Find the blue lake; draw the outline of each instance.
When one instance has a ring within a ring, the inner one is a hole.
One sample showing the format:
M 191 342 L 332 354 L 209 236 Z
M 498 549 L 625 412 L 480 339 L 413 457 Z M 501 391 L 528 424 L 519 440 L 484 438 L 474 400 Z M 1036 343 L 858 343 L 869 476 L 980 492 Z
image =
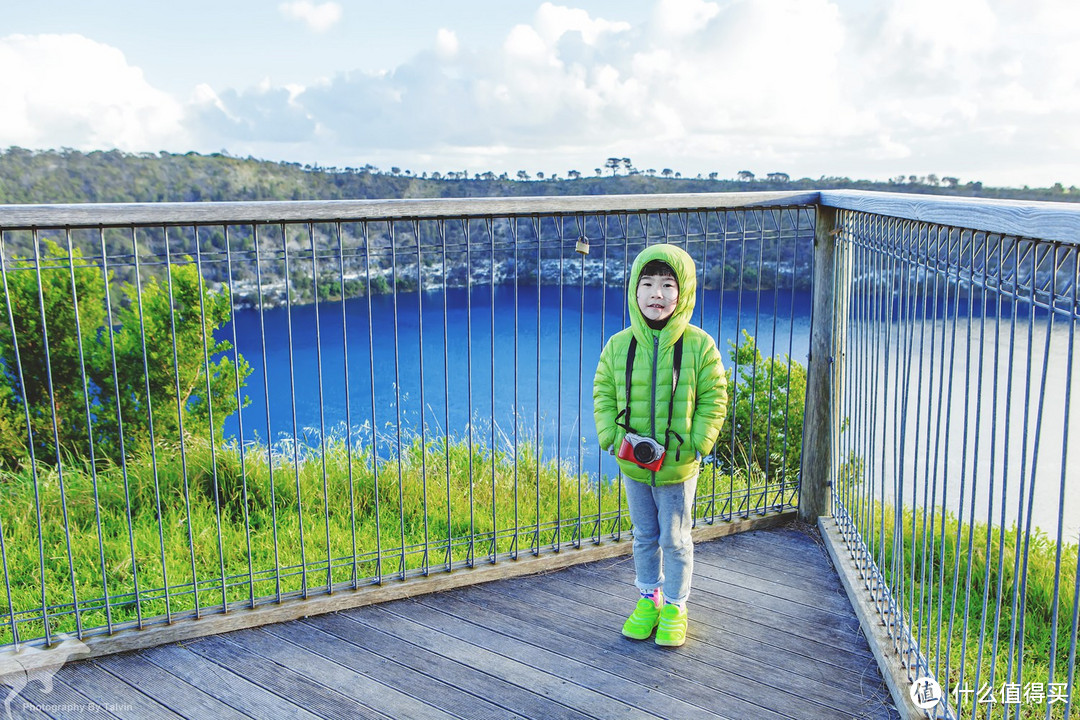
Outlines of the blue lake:
M 370 443 L 372 426 L 377 429 L 381 456 L 423 429 L 427 437 L 447 435 L 485 445 L 509 446 L 515 438 L 540 437 L 545 457 L 572 462 L 587 471 L 598 468 L 599 458 L 593 424 L 591 390 L 593 375 L 604 341 L 626 325 L 626 295 L 617 289 L 544 286 L 475 286 L 471 288 L 370 297 L 340 302 L 282 308 L 237 311 L 235 318 L 236 344 L 253 369 L 245 390 L 251 404 L 226 422 L 226 436 L 240 438 L 247 440 L 317 447 L 321 436 L 345 437 L 348 426 L 354 439 Z M 726 361 L 728 343 L 745 330 L 757 338 L 762 354 L 788 354 L 805 365 L 808 350 L 810 294 L 771 290 L 754 293 L 699 292 L 694 321 L 719 339 Z M 231 338 L 231 327 L 220 335 Z
M 226 420 L 225 436 L 272 445 L 280 452 L 319 447 L 321 437 L 349 438 L 368 447 L 375 440 L 380 457 L 391 457 L 399 445 L 423 433 L 427 439 L 447 436 L 482 446 L 512 448 L 515 441 L 538 439 L 545 459 L 559 460 L 578 473 L 615 475 L 615 462 L 598 450 L 592 416 L 591 382 L 604 341 L 626 325 L 626 296 L 618 289 L 542 286 L 476 286 L 466 289 L 377 296 L 288 308 L 238 311 L 235 316 L 236 344 L 253 369 L 245 390 L 250 406 Z M 1069 354 L 1065 325 L 1058 323 L 1049 342 L 1045 315 L 1032 324 L 1032 354 L 1027 354 L 1026 320 L 1014 337 L 1025 345 L 1012 369 L 1004 365 L 1012 342 L 1011 315 L 1006 311 L 980 336 L 968 342 L 963 319 L 957 336 L 941 311 L 926 320 L 906 325 L 913 356 L 906 377 L 882 376 L 863 389 L 862 396 L 892 394 L 895 384 L 908 385 L 910 406 L 883 418 L 871 439 L 857 439 L 860 455 L 882 460 L 873 471 L 887 501 L 895 494 L 893 461 L 899 460 L 904 478 L 899 490 L 908 503 L 929 501 L 959 510 L 961 476 L 977 474 L 976 517 L 997 516 L 1004 500 L 1007 523 L 1026 516 L 1019 480 L 1035 477 L 1039 486 L 1032 513 L 1035 524 L 1054 534 L 1063 508 L 1067 538 L 1080 531 L 1080 464 L 1060 465 L 1062 443 L 1080 443 L 1080 425 L 1059 390 L 1078 358 Z M 810 293 L 768 290 L 748 293 L 699 291 L 694 321 L 717 338 L 727 364 L 729 343 L 745 331 L 756 337 L 763 355 L 788 355 L 805 366 L 809 347 Z M 981 352 L 989 370 L 995 356 L 1000 359 L 998 390 L 985 378 L 980 406 L 977 391 L 961 393 L 975 381 L 964 376 Z M 967 438 L 968 449 L 942 453 L 937 460 L 926 456 L 925 437 Z M 953 411 L 944 415 L 937 399 L 945 386 L 940 365 L 943 358 L 952 359 Z M 1033 415 L 1041 406 L 1044 417 L 1040 467 L 1032 467 Z M 1044 407 L 1022 392 L 1029 375 L 1037 395 L 1042 366 L 1050 373 Z M 947 498 L 920 497 L 927 472 L 948 487 Z M 1005 490 L 991 506 L 987 474 L 993 470 L 995 487 Z M 893 338 L 890 365 L 896 369 L 902 344 Z M 1004 402 L 1007 376 L 1013 375 L 1014 402 Z M 972 434 L 976 426 L 982 431 L 981 451 L 974 453 Z M 988 467 L 987 450 L 1002 454 L 994 468 Z M 863 410 L 847 396 L 847 413 L 857 415 Z M 907 433 L 904 452 L 896 442 Z M 1007 467 L 1002 453 L 1011 447 Z M 970 509 L 970 489 L 963 504 Z M 231 337 L 231 326 L 220 337 Z

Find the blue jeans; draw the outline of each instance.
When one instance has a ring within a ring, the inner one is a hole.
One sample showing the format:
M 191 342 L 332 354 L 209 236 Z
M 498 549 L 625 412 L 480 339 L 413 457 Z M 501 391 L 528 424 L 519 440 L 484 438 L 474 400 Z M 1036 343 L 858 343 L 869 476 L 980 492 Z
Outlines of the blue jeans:
M 689 595 L 693 568 L 693 543 L 692 539 L 693 509 L 697 480 L 697 475 L 680 484 L 655 487 L 629 479 L 624 482 L 633 529 L 633 554 L 636 574 L 635 583 L 639 590 L 646 591 L 661 587 L 666 601 L 683 604 Z

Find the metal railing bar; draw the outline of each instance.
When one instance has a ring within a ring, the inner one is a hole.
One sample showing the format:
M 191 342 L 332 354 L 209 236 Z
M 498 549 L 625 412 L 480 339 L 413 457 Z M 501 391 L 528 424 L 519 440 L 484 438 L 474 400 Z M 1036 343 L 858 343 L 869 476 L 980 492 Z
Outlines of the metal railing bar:
M 910 384 L 908 380 L 913 353 L 912 325 L 907 317 L 914 312 L 914 302 L 906 282 L 902 282 L 900 287 L 902 298 L 898 320 L 898 342 L 902 342 L 901 356 L 896 365 L 895 387 L 903 388 L 900 399 L 894 407 L 893 438 L 893 466 L 896 470 L 894 480 L 894 489 L 893 548 L 902 548 L 904 527 L 903 507 L 907 427 L 901 419 L 907 416 L 910 397 Z M 906 581 L 905 556 L 903 552 L 893 552 L 894 601 L 890 601 L 890 617 L 897 617 L 897 633 L 894 637 L 895 647 L 910 664 L 907 648 L 902 648 L 903 637 L 900 631 L 899 618 L 908 616 L 903 605 L 907 596 Z M 906 277 L 906 270 L 910 263 L 911 244 L 909 240 L 911 223 L 903 220 L 900 225 L 900 234 L 903 239 L 899 261 L 903 270 L 901 277 Z
M 374 578 L 376 582 L 382 582 L 383 574 L 383 565 L 380 487 L 380 477 L 377 453 L 379 441 L 379 427 L 376 408 L 376 396 L 373 318 L 374 314 L 373 310 L 371 280 L 372 275 L 371 258 L 371 236 L 369 223 L 365 221 L 361 225 L 361 237 L 364 248 L 364 259 L 367 307 L 369 365 L 369 386 L 371 401 L 371 427 L 372 479 L 374 500 L 376 557 Z
M 318 259 L 315 243 L 315 226 L 311 222 L 307 226 L 311 256 L 312 286 L 313 293 L 316 364 L 316 375 L 319 404 L 319 426 L 320 460 L 323 489 L 324 524 L 327 558 L 327 587 L 332 589 L 333 583 L 331 561 L 332 548 L 331 541 L 329 505 L 330 507 L 329 485 L 326 460 L 327 452 L 323 370 L 321 325 L 319 307 L 319 286 Z
M 450 403 L 448 317 L 449 298 L 448 293 L 448 283 L 443 281 L 443 333 L 444 337 L 443 348 L 444 410 L 445 433 L 444 440 L 445 484 L 446 484 L 447 526 L 445 570 L 449 571 L 453 565 L 452 551 L 453 543 L 453 516 L 451 492 L 450 451 Z M 439 237 L 441 241 L 441 266 L 443 279 L 447 278 L 446 233 L 446 221 L 438 219 L 437 224 Z
M 496 329 L 495 320 L 496 294 L 495 269 L 495 234 L 492 220 L 488 218 L 484 221 L 489 243 L 490 323 L 490 403 L 489 407 L 490 417 L 490 461 L 491 483 L 491 512 L 492 534 L 488 560 L 492 564 L 496 563 L 498 555 L 497 540 L 497 477 L 496 466 L 497 454 L 495 408 L 496 384 L 495 373 L 496 369 L 495 356 Z
M 175 312 L 176 304 L 173 285 L 170 235 L 166 229 L 165 234 L 167 294 L 170 308 L 169 317 L 174 379 L 174 387 L 176 394 L 176 409 L 178 424 L 178 438 L 182 472 L 190 558 L 192 578 L 196 590 L 194 597 L 196 616 L 199 616 L 200 600 L 197 590 L 198 577 L 191 509 L 189 476 L 185 428 L 180 381 L 180 370 Z M 165 566 L 165 549 L 162 545 L 162 561 Z M 143 342 L 146 343 L 145 324 L 143 330 Z M 147 364 L 147 380 L 149 384 L 149 364 Z M 158 511 L 161 518 L 161 506 L 159 501 Z M 147 396 L 149 399 L 150 393 L 148 384 Z
M 939 565 L 938 585 L 939 591 L 938 599 L 937 634 L 935 649 L 935 668 L 941 667 L 941 647 L 945 594 L 945 559 L 947 526 L 945 508 L 945 502 L 949 496 L 949 466 L 947 460 L 950 446 L 950 434 L 952 423 L 953 396 L 956 361 L 957 327 L 959 320 L 960 292 L 959 286 L 954 286 L 953 310 L 951 324 L 951 335 L 949 343 L 950 356 L 947 374 L 948 384 L 945 417 L 944 446 L 935 450 L 935 455 L 940 457 L 943 465 L 942 508 L 940 544 L 941 554 Z M 950 612 L 949 630 L 946 635 L 945 676 L 948 677 L 952 631 L 952 615 Z M 963 473 L 966 465 L 963 458 L 967 447 L 965 438 L 962 453 L 960 488 L 961 497 L 958 517 L 962 515 L 963 497 L 965 486 Z M 963 241 L 961 232 L 957 242 L 959 248 Z M 958 522 L 956 533 L 960 534 L 960 526 Z M 965 352 L 968 358 L 970 364 L 970 352 Z M 946 307 L 948 304 L 948 294 L 946 294 Z M 967 314 L 970 323 L 970 308 Z M 956 537 L 957 545 L 961 538 Z
M 542 267 L 542 227 L 540 215 L 534 215 L 531 219 L 533 233 L 536 243 L 537 290 L 536 315 L 536 375 L 535 452 L 535 514 L 534 544 L 532 551 L 534 556 L 539 556 L 541 551 L 540 512 L 540 475 L 542 448 L 540 438 L 541 416 L 541 323 L 542 285 L 541 279 Z
M 23 406 L 27 431 L 32 483 L 35 490 L 35 512 L 39 514 L 39 502 L 37 496 L 37 467 L 29 405 L 25 398 L 25 382 L 19 345 L 15 326 L 13 305 L 9 300 L 4 303 L 7 311 L 8 326 L 11 332 L 13 352 L 15 359 L 15 371 L 24 396 Z M 0 521 L 0 557 L 3 561 L 5 588 L 8 601 L 9 617 L 13 640 L 14 650 L 19 651 L 20 639 L 15 616 L 7 553 L 3 523 Z M 0 277 L 2 281 L 5 299 L 11 298 L 8 282 L 6 235 L 5 231 L 0 231 Z M 39 557 L 43 556 L 43 539 Z M 42 596 L 42 606 L 44 607 L 46 599 Z M 44 563 L 40 562 L 43 570 Z M 44 580 L 41 585 L 44 589 Z
M 467 276 L 466 285 L 466 326 L 467 338 L 466 342 L 467 390 L 467 427 L 468 473 L 470 479 L 474 477 L 474 443 L 473 436 L 474 426 L 472 368 L 472 277 L 471 228 L 468 219 L 461 220 L 466 241 L 465 247 Z M 475 514 L 474 483 L 469 481 L 469 524 L 470 530 L 467 547 L 467 567 L 474 567 L 476 527 Z
M 1027 531 L 1030 532 L 1030 515 L 1025 515 L 1024 508 L 1025 488 L 1030 496 L 1034 487 L 1035 477 L 1033 467 L 1030 476 L 1030 486 L 1028 486 L 1028 441 L 1031 419 L 1031 385 L 1034 362 L 1034 308 L 1032 307 L 1028 319 L 1024 389 L 1023 420 L 1023 427 L 1021 435 L 1019 491 L 1017 497 L 1017 529 L 1027 518 L 1028 526 Z M 1026 577 L 1021 580 L 1020 586 L 1014 582 L 1011 597 L 1009 640 L 1005 680 L 1009 681 L 1013 676 L 1013 662 L 1015 657 L 1018 674 L 1022 665 L 1022 631 L 1018 626 L 1018 608 L 1023 601 L 1022 594 L 1026 594 Z M 1022 561 L 1026 564 L 1026 558 L 1022 559 L 1022 542 L 1026 547 L 1027 539 L 1017 532 L 1014 551 L 1013 577 L 1018 579 Z M 1032 244 L 1030 254 L 1033 274 L 1038 265 L 1038 246 Z M 1041 426 L 1040 419 L 1036 419 L 1036 434 Z M 1037 460 L 1037 448 L 1033 455 Z
M 977 421 L 974 430 L 972 452 L 972 470 L 971 505 L 968 521 L 966 556 L 968 560 L 965 576 L 964 606 L 961 641 L 961 657 L 967 657 L 971 614 L 971 594 L 974 564 L 974 552 L 976 501 L 978 494 L 980 447 L 982 436 L 982 423 Z M 980 314 L 979 337 L 979 354 L 976 386 L 975 419 L 981 418 L 984 392 L 985 349 L 987 297 L 988 292 L 980 292 L 982 306 Z M 989 243 L 984 235 L 981 246 L 983 257 L 982 265 L 984 275 L 989 271 Z M 970 378 L 972 331 L 971 313 L 969 307 L 968 320 L 968 358 L 966 376 Z M 960 662 L 957 687 L 963 687 L 966 665 Z M 966 383 L 964 408 L 970 407 L 971 383 Z M 968 445 L 967 441 L 968 423 L 965 416 L 964 435 L 964 452 L 966 456 Z M 985 619 L 987 600 L 984 595 L 980 616 Z M 954 581 L 952 614 L 955 615 L 956 585 Z M 954 576 L 959 579 L 958 565 L 960 555 L 957 551 L 957 564 L 954 568 Z M 963 502 L 961 497 L 960 507 L 962 512 Z M 992 502 L 992 486 L 989 493 Z M 966 469 L 966 457 L 963 464 Z M 979 648 L 981 654 L 981 642 Z
M 301 561 L 301 596 L 307 599 L 309 590 L 306 536 L 304 529 L 303 496 L 301 484 L 299 451 L 300 447 L 296 403 L 295 343 L 294 338 L 292 312 L 293 282 L 288 245 L 288 226 L 283 223 L 280 226 L 285 277 L 286 311 L 291 423 L 292 430 L 291 449 L 294 481 L 296 492 L 296 510 L 298 522 L 299 542 L 299 550 Z
M 1069 412 L 1072 389 L 1072 373 L 1068 373 L 1065 381 L 1062 443 L 1056 536 L 1055 567 L 1051 606 L 1051 627 L 1050 632 L 1051 644 L 1047 677 L 1047 683 L 1051 685 L 1054 681 L 1056 659 L 1058 646 L 1058 633 L 1062 564 L 1062 551 L 1064 544 L 1064 515 L 1067 481 L 1067 463 L 1069 439 L 1070 411 Z M 1073 259 L 1073 273 L 1072 292 L 1074 305 L 1077 298 L 1077 280 L 1080 280 L 1080 254 L 1073 249 L 1066 249 L 1065 256 Z M 1075 322 L 1070 322 L 1067 356 L 1067 367 L 1073 367 L 1075 331 Z M 1050 327 L 1047 331 L 1048 342 L 1050 335 Z M 1075 630 L 1072 636 L 1075 643 Z M 1071 677 L 1069 685 L 1071 696 Z M 1065 266 L 1064 258 L 1061 267 Z
M 622 277 L 625 284 L 629 285 L 632 265 L 629 255 L 630 215 L 625 213 L 617 216 L 622 238 L 622 255 L 623 259 L 622 270 Z M 625 295 L 621 298 L 620 307 L 620 329 L 628 326 L 629 322 L 628 318 L 629 310 L 627 297 Z M 617 476 L 618 497 L 622 497 L 624 493 L 624 477 L 618 465 Z M 616 536 L 621 539 L 623 517 L 622 505 L 620 501 L 618 512 Z
M 938 343 L 938 324 L 935 320 L 930 329 L 930 392 L 927 402 L 927 421 L 933 415 L 934 396 L 937 396 L 937 411 L 934 420 L 934 431 L 933 444 L 928 431 L 925 452 L 925 463 L 924 498 L 930 498 L 923 513 L 923 558 L 921 564 L 920 601 L 920 633 L 923 624 L 921 619 L 924 615 L 921 608 L 927 608 L 933 613 L 935 591 L 933 571 L 933 560 L 935 556 L 938 482 L 937 473 L 937 460 L 939 455 L 941 432 L 941 418 L 944 400 L 940 386 L 944 381 L 944 357 L 945 343 L 943 326 L 939 353 L 935 353 Z M 934 281 L 933 306 L 935 315 L 940 304 L 938 297 L 941 274 L 935 274 Z M 943 232 L 948 245 L 951 231 L 939 227 L 934 231 L 937 241 L 939 255 Z M 919 639 L 919 648 L 928 646 L 931 629 L 928 624 L 926 631 L 927 643 Z M 945 306 L 944 318 L 948 316 L 948 287 L 943 291 Z M 937 665 L 939 655 L 935 654 L 935 666 L 933 671 L 936 677 L 939 671 Z M 938 372 L 938 387 L 934 388 L 935 364 Z M 931 461 L 931 444 L 935 445 Z M 929 537 L 929 548 L 927 548 L 927 537 Z
M 514 530 L 509 556 L 516 561 L 519 555 L 520 520 L 519 495 L 519 441 L 520 419 L 519 390 L 519 311 L 519 281 L 520 273 L 516 270 L 519 266 L 519 219 L 515 218 L 510 224 L 511 237 L 513 245 L 513 255 L 515 271 L 513 279 L 514 311 L 513 327 L 514 331 L 513 348 L 513 439 L 512 447 L 513 467 L 513 484 Z
M 583 393 L 582 379 L 583 373 L 585 311 L 585 254 L 579 253 L 580 294 L 579 303 L 578 330 L 578 353 L 577 362 L 579 369 L 577 380 L 577 400 L 575 414 L 577 418 L 575 437 L 575 445 L 577 449 L 577 518 L 575 524 L 575 548 L 580 548 L 582 544 L 582 479 L 583 475 L 582 454 L 582 444 L 581 440 L 584 420 L 581 413 L 581 408 Z M 587 230 L 584 216 L 575 216 L 576 229 L 576 235 L 588 244 Z M 494 325 L 492 335 L 494 339 Z
M 741 272 L 739 274 L 736 308 L 735 339 L 737 350 L 742 341 L 742 304 L 745 287 L 745 273 Z M 741 264 L 745 263 L 747 236 L 745 224 L 740 214 L 735 217 L 736 231 L 741 244 L 739 258 Z M 733 381 L 729 390 L 729 396 L 736 397 L 741 380 L 739 355 L 736 351 L 733 363 L 732 377 Z M 731 445 L 731 456 L 732 494 L 734 491 L 734 476 L 737 459 L 735 427 L 733 422 L 729 430 Z M 745 471 L 749 479 L 751 470 L 749 456 L 747 454 Z M 748 483 L 746 499 L 749 497 L 749 481 Z
M 244 440 L 243 414 L 241 410 L 243 403 L 241 392 L 238 342 L 234 307 L 230 302 L 229 321 L 232 331 L 232 363 L 234 375 L 235 397 L 237 405 L 238 443 L 245 538 L 248 569 L 249 607 L 255 607 L 255 588 L 249 510 L 248 479 L 246 460 L 246 448 Z M 231 239 L 228 225 L 224 229 L 226 253 L 229 258 L 227 269 L 227 279 L 229 288 L 234 286 Z
M 394 384 L 395 412 L 396 418 L 395 429 L 396 447 L 395 458 L 397 469 L 399 552 L 399 577 L 403 578 L 406 571 L 403 474 L 402 444 L 402 400 L 400 370 L 400 344 L 397 253 L 398 243 L 395 223 L 391 220 L 386 223 L 390 246 L 391 276 L 391 311 L 393 318 Z
M 417 277 L 417 310 L 419 378 L 420 420 L 419 425 L 421 454 L 420 452 L 423 514 L 424 555 L 421 564 L 422 574 L 426 576 L 430 569 L 430 558 L 429 554 L 430 540 L 428 485 L 427 468 L 427 457 L 428 451 L 426 414 L 427 406 L 425 394 L 424 365 L 424 305 L 423 301 L 424 286 L 422 247 L 420 221 L 413 221 L 412 226 L 413 235 L 416 239 Z M 444 325 L 444 345 L 446 332 Z M 341 303 L 344 307 L 344 298 Z
M 1048 370 L 1054 317 L 1051 313 L 1047 328 L 1043 354 L 1039 393 L 1032 451 L 1030 485 L 1028 491 L 1022 567 L 1020 578 L 1019 605 L 1017 610 L 1014 595 L 1014 619 L 1013 624 L 1017 638 L 1016 659 L 1017 659 L 1016 684 L 1023 686 L 1023 670 L 1025 613 L 1027 605 L 1028 574 L 1030 555 L 1030 542 L 1032 533 L 1034 500 L 1044 415 Z M 1048 249 L 1055 263 L 1060 244 L 1053 244 Z M 1032 317 L 1029 327 L 1029 355 L 1031 350 L 1034 319 Z M 1056 285 L 1056 272 L 1053 281 Z
M 754 445 L 754 422 L 756 411 L 758 367 L 759 363 L 754 359 L 751 370 L 750 417 L 750 436 L 749 440 L 750 450 Z M 755 299 L 754 326 L 754 342 L 755 350 L 760 344 L 760 329 L 761 287 L 762 277 L 759 269 L 754 291 Z M 765 211 L 761 209 L 758 213 L 758 229 L 759 233 L 757 267 L 762 269 L 764 256 L 765 234 Z M 766 451 L 765 483 L 767 488 L 768 480 L 768 452 Z M 750 473 L 751 467 L 748 462 L 748 476 L 753 477 Z M 750 483 L 747 482 L 748 500 Z
M 338 281 L 342 291 L 341 309 L 342 337 L 343 386 L 345 406 L 345 446 L 349 492 L 350 533 L 351 547 L 350 577 L 352 590 L 358 589 L 357 558 L 356 497 L 355 488 L 353 448 L 354 444 L 351 399 L 351 392 L 346 294 L 345 288 L 344 253 L 344 237 L 342 231 L 342 225 L 339 221 L 335 226 L 338 243 Z
M 150 383 L 150 366 L 146 335 L 146 316 L 143 300 L 142 276 L 139 259 L 138 239 L 136 231 L 133 227 L 131 232 L 132 250 L 135 268 L 136 298 L 140 327 L 139 334 L 145 383 L 148 430 L 155 494 L 155 509 L 157 510 L 159 538 L 164 586 L 168 588 L 168 575 L 165 554 L 164 529 L 161 508 L 162 507 L 158 458 Z M 134 546 L 134 536 L 132 532 L 131 539 L 132 569 L 136 594 L 136 611 L 141 623 L 141 605 L 138 600 L 137 562 Z M 182 473 L 186 483 L 186 458 L 182 453 L 181 458 Z M 166 617 L 170 615 L 171 608 L 169 596 L 166 591 Z M 130 529 L 132 512 L 129 495 L 127 509 Z M 170 311 L 170 334 L 174 339 L 173 316 Z M 188 529 L 189 547 L 193 546 L 190 523 Z M 168 249 L 168 236 L 166 232 L 165 240 Z M 196 576 L 193 569 L 192 578 L 194 582 Z M 190 519 L 190 511 L 186 514 Z M 175 339 L 172 345 L 175 349 Z
M 265 311 L 266 305 L 263 293 L 262 262 L 259 249 L 261 244 L 258 225 L 253 227 L 256 279 L 259 317 L 261 352 L 264 359 L 262 363 L 263 373 L 263 384 L 266 416 L 267 440 L 266 446 L 268 481 L 270 487 L 274 568 L 274 592 L 277 604 L 282 602 L 281 564 L 278 525 L 276 484 L 274 480 L 274 466 L 272 444 L 271 402 L 270 395 L 269 370 L 267 356 Z
M 213 404 L 213 396 L 210 383 L 210 365 L 208 343 L 206 328 L 207 321 L 200 239 L 198 228 L 192 228 L 195 241 L 195 260 L 198 276 L 199 319 L 206 393 L 206 399 L 210 437 L 215 438 Z M 210 442 L 212 484 L 214 499 L 218 550 L 222 591 L 222 605 L 226 606 L 228 601 L 225 585 L 225 559 L 222 535 L 221 507 L 222 501 L 219 482 L 216 443 Z
M 36 231 L 33 238 L 34 258 L 38 295 L 38 306 L 41 329 L 47 394 L 50 399 L 50 413 L 57 468 L 63 525 L 69 566 L 69 579 L 74 607 L 78 607 L 74 562 L 72 554 L 69 519 L 67 508 L 64 470 L 61 464 L 61 448 L 57 415 L 56 392 L 53 384 L 52 359 L 47 327 L 45 304 L 45 295 L 41 273 L 40 244 Z M 45 605 L 45 572 L 44 555 L 42 549 L 42 600 Z M 81 618 L 76 612 L 77 636 L 82 637 Z M 39 507 L 38 524 L 39 535 L 43 538 L 44 531 Z M 45 621 L 47 642 L 49 640 L 49 624 L 46 616 Z
M 782 227 L 782 214 L 778 219 L 775 214 L 770 213 L 777 225 L 776 252 L 773 273 L 773 301 L 771 341 L 770 345 L 772 358 L 770 357 L 767 419 L 768 417 L 765 442 L 766 452 L 765 482 L 767 496 L 769 484 L 772 454 L 773 406 L 775 398 L 775 391 L 776 369 L 773 363 L 776 355 L 779 302 L 780 270 Z M 782 457 L 784 458 L 783 467 L 787 465 L 786 452 Z M 764 242 L 761 242 L 762 254 L 764 249 Z M 780 214 L 784 211 L 773 211 Z
M 104 537 L 101 520 L 101 509 L 93 428 L 90 404 L 90 391 L 87 377 L 80 310 L 78 288 L 73 260 L 75 256 L 70 230 L 65 233 L 75 326 L 75 334 L 87 437 L 96 529 L 98 537 L 99 560 L 102 574 L 102 590 L 106 603 L 107 624 L 111 626 L 111 609 L 108 602 L 109 595 L 104 546 Z M 75 601 L 78 632 L 82 632 L 81 616 L 78 611 L 78 602 Z M 70 536 L 68 542 L 70 554 Z
M 556 366 L 557 370 L 556 431 L 556 524 L 552 540 L 553 549 L 557 552 L 561 550 L 562 542 L 562 489 L 563 483 L 562 440 L 563 382 L 563 341 L 565 288 L 565 276 L 564 257 L 561 251 L 564 235 L 564 217 L 554 217 L 553 222 L 557 245 L 560 249 L 558 264 L 559 264 L 557 342 Z
M 609 241 L 607 223 L 602 219 L 598 222 L 599 238 L 603 246 L 603 254 L 601 271 L 600 316 L 599 348 L 601 352 L 606 342 L 607 335 L 607 304 Z M 601 520 L 603 513 L 603 498 L 602 487 L 605 480 L 603 473 L 603 460 L 606 448 L 600 448 L 597 454 L 597 515 L 596 519 L 597 529 L 596 542 L 600 543 L 602 536 Z M 621 506 L 621 501 L 616 504 Z

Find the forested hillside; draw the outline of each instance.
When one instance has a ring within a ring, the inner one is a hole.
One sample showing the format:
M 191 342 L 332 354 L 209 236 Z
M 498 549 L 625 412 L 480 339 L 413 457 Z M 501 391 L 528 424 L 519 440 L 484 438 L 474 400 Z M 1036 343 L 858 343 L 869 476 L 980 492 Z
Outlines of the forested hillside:
M 671 170 L 637 170 L 627 158 L 611 158 L 590 172 L 567 170 L 567 177 L 533 176 L 524 170 L 509 174 L 451 172 L 417 173 L 396 168 L 381 170 L 370 165 L 359 168 L 332 168 L 238 158 L 223 154 L 130 154 L 117 151 L 85 153 L 69 149 L 40 151 L 10 148 L 0 153 L 0 204 L 51 203 L 274 200 L 347 199 L 686 192 L 715 192 L 761 190 L 798 190 L 840 188 L 1039 200 L 1080 201 L 1080 189 L 1057 184 L 1050 188 L 990 188 L 977 181 L 961 182 L 959 178 L 928 176 L 901 176 L 882 182 L 833 177 L 793 179 L 779 171 L 760 178 L 748 171 L 740 171 L 734 179 L 721 179 L 716 172 L 706 177 L 685 178 Z

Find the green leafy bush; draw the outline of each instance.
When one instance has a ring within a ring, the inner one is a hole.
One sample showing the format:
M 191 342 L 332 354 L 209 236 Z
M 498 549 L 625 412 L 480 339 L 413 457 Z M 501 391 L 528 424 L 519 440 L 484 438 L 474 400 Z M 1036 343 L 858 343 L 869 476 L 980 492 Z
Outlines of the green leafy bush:
M 241 406 L 237 391 L 252 370 L 242 357 L 233 358 L 231 343 L 216 340 L 214 334 L 231 316 L 228 290 L 208 291 L 195 265 L 185 260 L 170 266 L 164 281 L 150 276 L 139 288 L 129 283 L 115 283 L 113 276 L 85 259 L 77 248 L 70 251 L 46 239 L 40 259 L 18 258 L 7 264 L 0 306 L 0 461 L 10 469 L 28 461 L 28 438 L 38 461 L 52 464 L 68 456 L 85 459 L 107 457 L 115 460 L 150 441 L 151 427 L 156 439 L 179 439 L 181 430 L 222 438 L 222 420 Z M 113 309 L 108 311 L 106 283 Z
M 728 397 L 728 412 L 715 452 L 724 467 L 747 470 L 750 476 L 773 481 L 796 481 L 799 471 L 806 386 L 806 369 L 786 355 L 767 359 L 758 350 L 755 339 L 745 329 L 740 343 L 730 342 L 730 362 L 727 368 Z

